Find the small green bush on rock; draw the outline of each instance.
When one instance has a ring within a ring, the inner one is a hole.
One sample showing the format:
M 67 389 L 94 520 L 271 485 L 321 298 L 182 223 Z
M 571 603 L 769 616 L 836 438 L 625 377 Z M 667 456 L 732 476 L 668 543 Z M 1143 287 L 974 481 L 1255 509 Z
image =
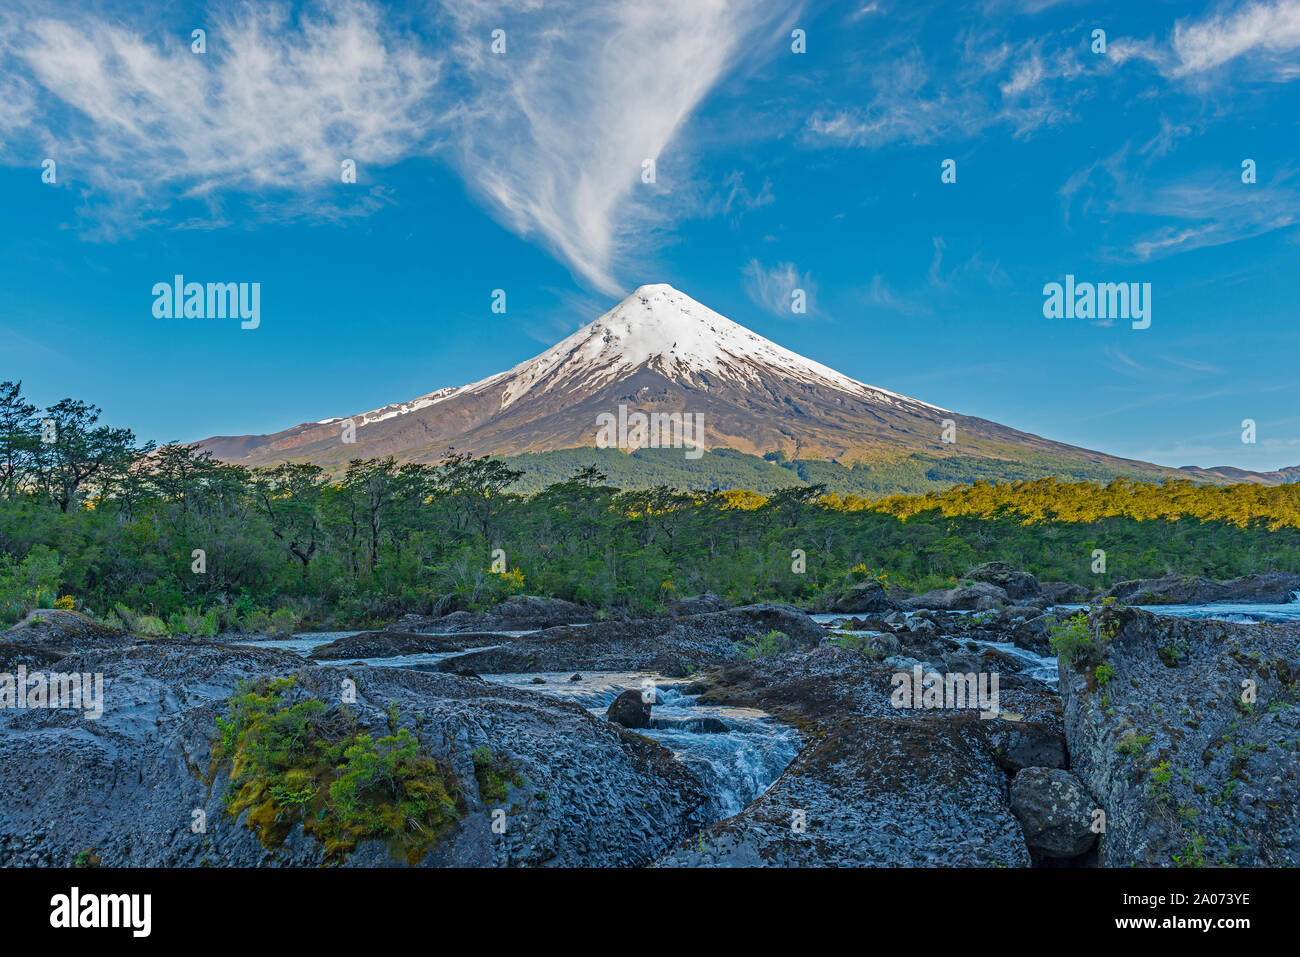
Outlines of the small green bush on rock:
M 420 753 L 418 741 L 405 729 L 377 739 L 356 727 L 354 717 L 344 709 L 331 712 L 323 702 L 307 697 L 289 704 L 296 679 L 283 678 L 244 685 L 229 702 L 227 717 L 217 719 L 218 738 L 214 746 L 209 781 L 223 762 L 230 762 L 230 783 L 224 807 L 234 818 L 248 811 L 247 823 L 267 849 L 277 848 L 297 824 L 322 843 L 328 860 L 337 861 L 353 851 L 361 840 L 384 840 L 395 858 L 413 865 L 421 861 L 466 812 L 456 775 L 447 766 Z

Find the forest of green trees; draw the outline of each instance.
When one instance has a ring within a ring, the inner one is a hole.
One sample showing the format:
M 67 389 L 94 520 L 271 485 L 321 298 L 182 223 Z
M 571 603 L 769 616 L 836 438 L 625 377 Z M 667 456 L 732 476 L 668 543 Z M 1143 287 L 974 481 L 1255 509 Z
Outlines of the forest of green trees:
M 584 466 L 536 491 L 519 490 L 521 471 L 500 460 L 452 455 L 437 465 L 403 464 L 390 459 L 354 461 L 339 475 L 301 462 L 252 470 L 219 462 L 193 446 L 141 443 L 130 430 L 102 426 L 97 407 L 68 398 L 40 412 L 22 397 L 19 383 L 0 383 L 0 616 L 5 624 L 57 602 L 152 633 L 369 626 L 401 615 L 481 607 L 517 592 L 555 596 L 614 611 L 650 611 L 675 598 L 713 591 L 733 601 L 770 599 L 802 603 L 868 574 L 914 590 L 952 582 L 980 561 L 1004 560 L 1047 579 L 1104 587 L 1116 581 L 1173 572 L 1221 579 L 1266 570 L 1300 571 L 1300 485 L 1278 486 L 1063 482 L 1051 479 L 1002 484 L 981 482 L 926 494 L 875 499 L 832 493 L 822 484 L 791 486 L 771 493 L 655 488 L 621 491 L 595 466 Z M 1107 574 L 1095 576 L 1090 567 L 1093 548 L 1107 551 Z M 804 554 L 804 571 L 796 571 L 795 549 Z

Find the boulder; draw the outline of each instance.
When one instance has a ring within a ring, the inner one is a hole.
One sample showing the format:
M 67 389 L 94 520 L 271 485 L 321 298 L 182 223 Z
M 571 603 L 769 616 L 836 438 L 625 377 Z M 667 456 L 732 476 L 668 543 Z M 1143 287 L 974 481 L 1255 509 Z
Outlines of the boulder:
M 1042 596 L 1053 604 L 1079 604 L 1088 601 L 1092 591 L 1084 586 L 1065 582 L 1050 582 L 1041 584 Z
M 1016 624 L 1012 628 L 1010 634 L 1011 641 L 1017 646 L 1043 656 L 1050 656 L 1050 629 L 1056 620 L 1053 616 L 1041 615 Z
M 727 604 L 716 594 L 710 592 L 697 597 L 679 599 L 668 604 L 665 608 L 666 614 L 677 617 L 720 612 L 726 610 Z
M 817 646 L 826 636 L 823 627 L 803 612 L 786 605 L 757 604 L 715 613 L 624 621 L 604 621 L 585 626 L 562 626 L 499 641 L 500 647 L 478 649 L 437 663 L 436 668 L 449 671 L 468 666 L 481 673 L 557 672 L 578 669 L 589 671 L 629 671 L 652 670 L 673 677 L 682 677 L 737 654 L 736 645 L 774 630 L 786 635 L 792 648 Z
M 1017 600 L 1033 599 L 1040 594 L 1040 587 L 1033 575 L 1016 569 L 1010 564 L 1003 562 L 987 562 L 970 569 L 964 577 L 970 581 L 991 584 L 1001 588 L 1010 599 Z
M 846 619 L 837 626 L 844 630 L 886 632 L 893 631 L 893 624 L 883 618 L 875 617 L 855 617 Z
M 1112 597 L 1125 603 L 1137 605 L 1231 603 L 1251 603 L 1284 604 L 1295 600 L 1294 595 L 1300 588 L 1300 574 L 1272 572 L 1245 576 L 1220 582 L 1204 578 L 1184 576 L 1168 576 L 1157 579 L 1143 579 L 1120 582 L 1103 593 L 1102 597 Z
M 0 634 L 0 643 L 30 644 L 65 649 L 70 652 L 94 648 L 121 647 L 147 640 L 123 629 L 103 625 L 78 612 L 59 609 L 35 609 L 19 622 Z
M 59 670 L 104 674 L 105 712 L 98 721 L 57 709 L 0 709 L 0 858 L 67 868 L 82 851 L 94 848 L 104 867 L 321 867 L 328 851 L 286 805 L 231 814 L 225 810 L 233 764 L 212 752 L 231 698 L 244 692 L 240 682 L 290 678 L 284 705 L 312 700 L 321 704 L 315 727 L 330 735 L 355 730 L 378 740 L 396 727 L 412 736 L 421 757 L 433 760 L 454 805 L 454 824 L 417 864 L 448 867 L 629 867 L 645 865 L 708 822 L 709 796 L 695 774 L 659 743 L 594 717 L 583 708 L 536 693 L 443 674 L 364 666 L 311 664 L 287 650 L 169 641 L 81 652 L 59 663 Z M 362 867 L 394 866 L 393 853 L 383 840 L 363 839 L 333 862 Z M 510 829 L 493 833 L 489 799 L 483 796 L 483 774 L 509 781 Z M 274 850 L 263 846 L 249 818 L 259 827 L 276 820 Z M 187 825 L 193 808 L 205 811 L 207 833 L 195 836 Z M 344 706 L 338 691 L 345 678 L 355 683 L 356 701 Z M 360 800 L 381 802 L 374 818 L 383 815 L 382 797 L 365 794 Z
M 651 703 L 645 701 L 641 692 L 637 690 L 628 690 L 619 694 L 609 706 L 606 716 L 609 721 L 630 729 L 644 729 L 650 727 L 652 707 Z
M 483 636 L 457 635 L 455 639 L 445 635 L 391 631 L 379 631 L 348 635 L 314 648 L 308 657 L 313 660 L 352 660 L 360 658 L 374 658 L 395 657 L 412 654 L 462 651 L 476 644 L 486 645 L 501 641 L 499 636 L 491 635 Z
M 1070 858 L 1079 856 L 1091 848 L 1097 836 L 1092 830 L 1093 813 L 1096 803 L 1076 776 L 1060 768 L 1028 767 L 1017 773 L 1010 786 L 1011 808 L 1023 828 L 1027 845 L 1032 853 L 1049 858 Z
M 968 585 L 960 585 L 951 589 L 937 589 L 908 600 L 908 607 L 915 609 L 948 610 L 992 610 L 1007 604 L 1009 599 L 1006 591 L 999 586 L 987 583 L 978 582 Z
M 590 610 L 566 600 L 534 596 L 521 595 L 512 597 L 485 612 L 456 611 L 442 616 L 417 618 L 407 615 L 389 628 L 405 632 L 433 632 L 448 633 L 502 631 L 526 631 L 566 625 L 590 623 L 595 619 Z
M 21 665 L 31 670 L 42 668 L 70 654 L 93 649 L 128 647 L 143 642 L 156 641 L 166 644 L 171 639 L 151 639 L 135 635 L 123 629 L 103 625 L 75 611 L 56 609 L 35 609 L 19 622 L 0 634 L 0 673 L 11 673 Z
M 829 613 L 857 614 L 866 613 L 883 613 L 897 609 L 900 605 L 889 593 L 887 589 L 880 581 L 872 579 L 852 585 L 836 593 L 825 596 L 818 606 L 822 610 Z
M 1003 722 L 989 731 L 988 735 L 998 763 L 1006 772 L 1017 772 L 1030 767 L 1065 769 L 1068 764 L 1068 755 L 1060 715 L 1055 713 L 1049 720 Z

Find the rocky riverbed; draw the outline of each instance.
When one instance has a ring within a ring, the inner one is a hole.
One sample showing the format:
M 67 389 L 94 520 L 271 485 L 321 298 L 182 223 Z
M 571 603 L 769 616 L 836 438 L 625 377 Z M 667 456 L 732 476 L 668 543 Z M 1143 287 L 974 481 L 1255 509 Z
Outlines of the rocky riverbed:
M 780 604 L 727 608 L 712 595 L 683 602 L 656 618 L 615 621 L 568 603 L 522 596 L 485 613 L 402 619 L 379 631 L 284 638 L 144 639 L 68 612 L 40 611 L 0 636 L 0 673 L 102 675 L 103 715 L 93 720 L 74 708 L 0 707 L 0 863 L 15 867 L 97 862 L 105 866 L 397 865 L 471 866 L 1172 866 L 1184 864 L 1299 865 L 1300 623 L 1169 616 L 1125 606 L 1117 594 L 1063 626 L 1086 595 L 1040 582 L 1007 566 L 981 566 L 954 588 L 912 597 L 872 584 L 824 599 L 812 614 Z M 1280 598 L 1290 579 L 1254 576 L 1210 591 L 1164 589 L 1172 597 Z M 1048 642 L 1055 630 L 1067 651 L 1057 661 Z M 998 679 L 993 694 L 976 693 L 979 677 Z

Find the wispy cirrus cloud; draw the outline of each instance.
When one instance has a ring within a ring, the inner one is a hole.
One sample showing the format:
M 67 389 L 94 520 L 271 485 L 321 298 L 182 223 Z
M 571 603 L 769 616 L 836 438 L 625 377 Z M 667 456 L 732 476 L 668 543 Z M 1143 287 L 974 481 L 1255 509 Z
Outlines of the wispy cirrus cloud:
M 621 0 L 606 4 L 576 2 L 536 5 L 521 13 L 514 4 L 464 0 L 451 6 L 462 41 L 458 50 L 468 94 L 459 119 L 458 156 L 462 175 L 510 227 L 525 235 L 535 233 L 601 291 L 614 292 L 622 288 L 616 276 L 641 238 L 665 222 L 665 211 L 686 163 L 679 153 L 666 156 L 696 107 L 761 37 L 792 11 L 789 3 L 738 3 L 731 0 Z M 508 22 L 505 54 L 494 54 L 482 39 Z M 655 184 L 642 182 L 644 161 L 656 161 Z
M 437 122 L 433 96 L 441 64 L 414 41 L 391 30 L 375 6 L 340 1 L 291 18 L 288 8 L 242 6 L 206 18 L 208 52 L 193 53 L 188 37 L 148 38 L 142 30 L 90 17 L 12 16 L 0 22 L 0 60 L 34 90 L 25 119 L 29 139 L 91 186 L 98 216 L 108 221 L 137 219 L 180 198 L 218 202 L 222 192 L 237 191 L 264 197 L 270 190 L 302 195 L 340 182 L 341 161 L 387 164 L 429 148 Z
M 871 305 L 907 316 L 929 313 L 930 309 L 925 303 L 902 296 L 887 283 L 881 275 L 875 274 L 863 297 Z
M 1127 145 L 1072 174 L 1059 190 L 1067 227 L 1076 208 L 1091 221 L 1103 223 L 1110 237 L 1101 253 L 1110 259 L 1147 261 L 1202 248 L 1220 246 L 1294 227 L 1300 220 L 1300 174 L 1293 168 L 1258 167 L 1258 182 L 1242 183 L 1240 168 L 1202 168 L 1171 173 L 1161 164 L 1176 138 L 1185 132 L 1162 121 L 1162 132 L 1136 152 Z
M 1230 65 L 1239 66 L 1264 79 L 1284 82 L 1300 76 L 1300 0 L 1249 0 L 1249 2 L 1222 5 L 1215 13 L 1176 21 L 1166 39 L 1121 38 L 1111 45 L 1110 56 L 1120 62 L 1132 59 L 1148 60 L 1166 77 L 1203 83 L 1226 75 L 1225 70 Z
M 1282 170 L 1271 176 L 1268 184 L 1243 185 L 1235 174 L 1228 176 L 1205 173 L 1165 184 L 1148 182 L 1126 190 L 1114 205 L 1120 211 L 1175 220 L 1146 231 L 1132 243 L 1132 252 L 1140 259 L 1149 259 L 1187 250 L 1227 244 L 1293 226 L 1300 221 L 1300 196 L 1294 171 Z
M 780 318 L 797 318 L 800 314 L 792 311 L 795 290 L 803 290 L 807 314 L 813 314 L 816 295 L 816 286 L 810 274 L 801 271 L 796 264 L 789 262 L 780 262 L 772 266 L 765 266 L 756 259 L 751 259 L 742 270 L 745 277 L 747 291 L 753 301 Z
M 1071 85 L 1091 69 L 1110 70 L 1114 65 L 1099 58 L 1094 66 L 1082 59 L 1078 49 L 1058 34 L 1011 42 L 1001 35 L 967 30 L 957 38 L 960 54 L 956 63 L 937 62 L 914 47 L 883 47 L 867 79 L 872 92 L 868 102 L 816 110 L 805 124 L 809 141 L 879 149 L 896 143 L 920 145 L 951 138 L 970 138 L 999 127 L 1009 128 L 1013 135 L 1023 137 L 1040 128 L 1071 121 L 1070 105 L 1080 93 Z
M 1296 76 L 1300 66 L 1300 6 L 1300 0 L 1277 0 L 1273 2 L 1252 2 L 1239 5 L 1229 11 L 1197 21 L 1181 21 L 1175 25 L 1172 43 L 1175 61 L 1172 72 L 1180 76 L 1205 72 L 1244 57 L 1257 58 L 1278 75 L 1285 78 Z
M 163 219 L 162 211 L 182 200 L 208 204 L 208 217 L 181 214 L 187 223 L 227 222 L 220 209 L 226 195 L 240 194 L 255 217 L 339 219 L 372 211 L 390 199 L 379 186 L 339 193 L 340 163 L 353 158 L 366 187 L 365 170 L 420 156 L 445 155 L 473 191 L 512 231 L 539 239 L 593 287 L 610 294 L 621 289 L 617 276 L 648 236 L 700 199 L 702 189 L 688 182 L 690 160 L 680 136 L 701 101 L 756 49 L 771 51 L 774 31 L 798 9 L 798 3 L 691 0 L 539 3 L 451 0 L 430 12 L 419 33 L 390 11 L 362 0 L 326 0 L 309 6 L 240 4 L 215 8 L 204 19 L 208 52 L 195 55 L 186 36 L 160 35 L 143 17 L 104 19 L 63 8 L 32 6 L 0 17 L 0 162 L 30 162 L 35 149 L 58 160 L 63 179 L 88 183 L 88 215 L 110 235 Z M 722 213 L 771 203 L 771 188 L 727 180 Z M 655 184 L 641 182 L 645 159 L 659 161 Z M 492 52 L 494 29 L 506 29 L 504 52 Z

